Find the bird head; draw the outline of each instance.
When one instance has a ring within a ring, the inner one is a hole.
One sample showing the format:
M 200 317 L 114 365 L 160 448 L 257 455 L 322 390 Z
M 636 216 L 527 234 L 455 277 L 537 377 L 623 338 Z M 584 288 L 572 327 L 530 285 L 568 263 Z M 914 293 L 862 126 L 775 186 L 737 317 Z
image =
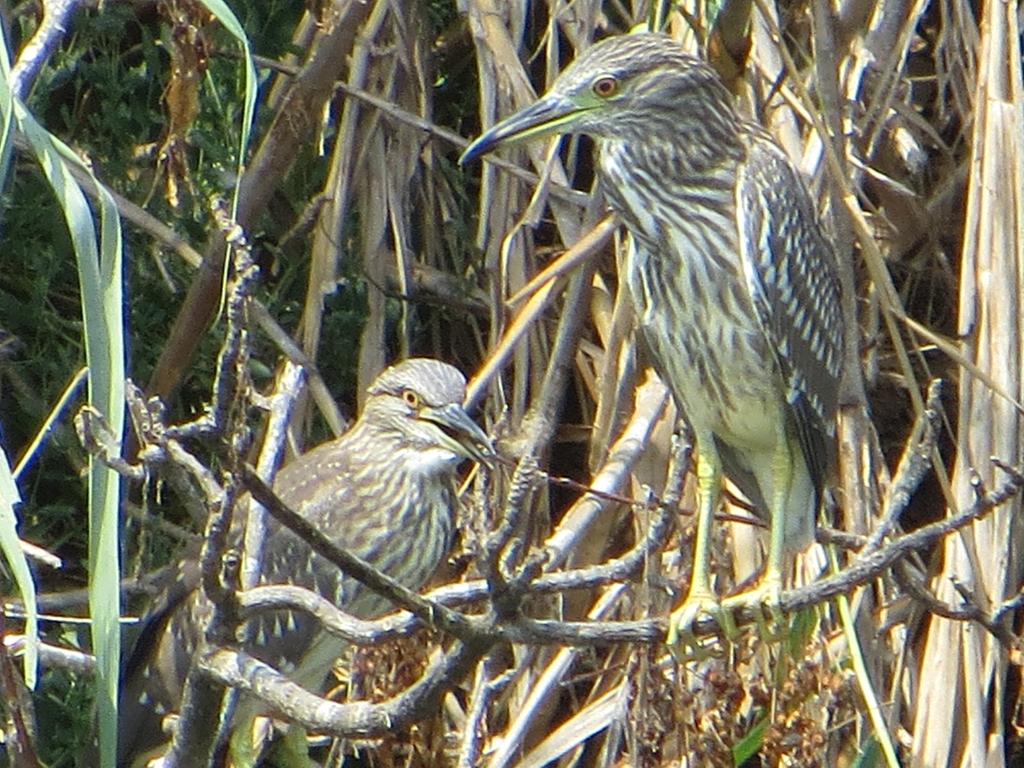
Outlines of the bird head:
M 368 389 L 368 398 L 359 420 L 365 424 L 372 424 L 397 436 L 402 445 L 422 453 L 424 467 L 438 464 L 449 465 L 466 458 L 487 463 L 494 455 L 493 446 L 485 433 L 467 414 L 462 405 L 465 392 L 465 378 L 457 369 L 440 361 L 424 358 L 411 358 L 388 368 L 377 377 Z
M 640 33 L 613 37 L 593 45 L 578 57 L 555 81 L 548 92 L 533 104 L 501 121 L 475 140 L 461 156 L 460 163 L 464 164 L 501 146 L 556 134 L 579 133 L 602 139 L 646 140 L 659 135 L 670 137 L 686 131 L 687 123 L 700 130 L 704 121 L 734 116 L 730 95 L 712 68 L 700 60 L 683 52 L 678 42 L 666 35 L 657 33 Z

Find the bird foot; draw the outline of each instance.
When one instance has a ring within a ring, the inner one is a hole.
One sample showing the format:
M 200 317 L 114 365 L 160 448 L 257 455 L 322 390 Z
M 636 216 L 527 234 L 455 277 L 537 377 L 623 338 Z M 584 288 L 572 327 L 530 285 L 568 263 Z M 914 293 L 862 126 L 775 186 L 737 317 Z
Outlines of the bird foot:
M 738 632 L 733 616 L 710 590 L 691 590 L 683 604 L 671 614 L 666 641 L 673 656 L 680 662 L 703 660 L 719 652 L 718 637 L 713 635 L 698 637 L 695 632 L 695 625 L 704 616 L 710 617 L 719 625 L 726 640 L 730 641 Z
M 722 602 L 722 611 L 733 614 L 746 609 L 752 610 L 762 639 L 767 642 L 777 642 L 785 638 L 789 632 L 785 615 L 781 609 L 782 581 L 778 578 L 774 578 L 769 575 L 757 586 L 745 592 L 725 598 Z

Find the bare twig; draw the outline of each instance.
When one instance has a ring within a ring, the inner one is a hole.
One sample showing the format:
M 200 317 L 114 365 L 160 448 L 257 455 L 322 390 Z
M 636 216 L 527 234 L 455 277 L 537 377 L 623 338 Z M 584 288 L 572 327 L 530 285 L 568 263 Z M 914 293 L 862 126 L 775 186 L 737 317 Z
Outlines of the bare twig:
M 905 563 L 899 562 L 893 569 L 894 577 L 902 589 L 928 612 L 953 621 L 977 622 L 1009 649 L 1019 646 L 1020 639 L 1003 624 L 1004 612 L 998 610 L 990 616 L 972 597 L 966 595 L 963 606 L 954 606 L 938 598 Z
M 8 649 L 5 616 L 0 611 L 0 636 L 5 640 L 0 645 L 0 693 L 3 697 L 4 731 L 4 739 L 12 768 L 36 768 L 39 764 L 35 751 L 36 731 L 31 697 L 15 667 Z
M 10 73 L 10 86 L 13 93 L 19 98 L 25 100 L 33 82 L 50 56 L 60 44 L 65 34 L 68 21 L 78 4 L 78 0 L 44 0 L 42 21 L 31 39 L 23 48 Z
M 77 650 L 65 648 L 46 643 L 38 643 L 40 665 L 44 668 L 53 669 L 62 669 L 77 674 L 90 676 L 95 673 L 96 663 L 94 656 Z M 4 642 L 11 654 L 16 657 L 23 651 L 25 643 L 25 635 L 9 634 L 4 637 Z
M 885 538 L 894 530 L 900 517 L 931 466 L 931 461 L 937 442 L 942 414 L 941 403 L 941 381 L 937 379 L 929 383 L 926 408 L 916 421 L 897 469 L 879 522 L 871 534 L 865 546 L 865 552 L 877 549 Z
M 446 622 L 458 628 L 457 636 L 485 640 L 541 644 L 604 645 L 627 642 L 652 642 L 661 640 L 666 626 L 663 619 L 623 622 L 572 622 L 521 618 L 487 627 L 440 606 L 481 598 L 488 594 L 483 581 L 439 589 L 425 597 L 408 601 L 387 587 L 373 588 L 406 608 L 416 605 L 415 613 L 424 621 L 442 614 Z M 879 549 L 858 557 L 844 569 L 824 579 L 784 592 L 781 597 L 781 608 L 788 613 L 793 613 L 826 601 L 840 594 L 847 594 L 875 579 L 912 552 L 932 546 L 940 539 L 980 518 L 1017 494 L 1024 485 L 1024 476 L 1018 473 L 957 516 L 941 520 L 895 539 Z M 541 576 L 530 586 L 532 592 L 590 587 L 609 582 L 598 578 L 607 566 L 586 568 Z M 694 630 L 697 636 L 708 636 L 718 632 L 714 618 L 700 620 Z M 739 625 L 752 625 L 762 618 L 755 608 L 739 612 L 736 618 Z M 337 549 L 331 556 L 318 549 L 320 554 L 335 562 L 346 573 L 371 586 L 354 570 L 340 564 Z M 408 629 L 397 620 L 384 620 L 388 632 L 399 633 Z M 303 604 L 286 602 L 287 596 L 282 590 L 274 596 L 278 606 L 288 604 L 301 609 Z M 349 632 L 358 626 L 346 617 L 332 621 L 350 626 Z M 379 622 L 365 622 L 361 626 L 377 633 Z M 328 610 L 328 604 L 316 604 L 315 610 L 320 613 Z M 366 637 L 352 638 L 365 643 Z M 313 604 L 305 597 L 302 603 Z M 305 532 L 293 529 L 300 536 Z
M 473 768 L 480 764 L 482 742 L 486 726 L 486 717 L 492 700 L 503 688 L 503 683 L 509 679 L 508 675 L 497 677 L 497 666 L 492 656 L 488 656 L 477 666 L 474 681 L 469 700 L 469 705 L 464 726 L 458 761 L 458 768 Z
M 226 337 L 218 357 L 211 401 L 204 413 L 191 422 L 178 426 L 167 426 L 167 436 L 174 439 L 217 436 L 225 432 L 229 410 L 238 400 L 237 395 L 245 384 L 246 368 L 248 361 L 247 324 L 247 305 L 258 270 L 252 258 L 250 247 L 240 227 L 228 217 L 224 201 L 214 200 L 212 211 L 232 255 L 232 276 L 226 296 Z
M 269 666 L 240 651 L 216 649 L 198 659 L 197 666 L 204 674 L 222 685 L 236 687 L 260 699 L 278 713 L 307 729 L 347 737 L 378 737 L 403 729 L 437 711 L 438 702 L 442 694 L 466 676 L 490 646 L 487 640 L 477 640 L 469 643 L 456 643 L 452 650 L 435 660 L 421 679 L 404 692 L 380 704 L 357 702 L 341 704 L 325 700 L 308 692 Z
M 272 486 L 276 472 L 281 463 L 288 429 L 304 378 L 302 368 L 288 362 L 278 378 L 275 391 L 268 400 L 270 414 L 256 470 L 268 485 Z M 241 585 L 243 589 L 251 589 L 258 584 L 267 527 L 265 511 L 257 504 L 250 504 L 246 521 Z

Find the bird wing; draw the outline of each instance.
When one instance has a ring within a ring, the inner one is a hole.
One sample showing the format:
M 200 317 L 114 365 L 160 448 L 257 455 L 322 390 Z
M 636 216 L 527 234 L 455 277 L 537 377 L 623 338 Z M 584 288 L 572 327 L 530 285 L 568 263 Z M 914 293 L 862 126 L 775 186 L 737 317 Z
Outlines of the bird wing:
M 185 678 L 202 631 L 213 609 L 200 587 L 200 568 L 194 552 L 183 559 L 170 582 L 142 619 L 139 635 L 123 671 L 123 683 L 120 695 L 119 764 L 124 764 L 161 746 L 166 741 L 161 724 L 164 715 L 179 708 Z M 272 611 L 263 613 L 254 621 L 253 634 L 257 642 L 250 649 L 256 656 L 288 672 L 306 653 L 316 640 L 318 625 L 312 617 L 299 612 Z M 264 583 L 292 582 L 308 588 L 313 586 L 312 569 L 295 569 L 295 564 L 310 554 L 307 546 L 272 519 L 268 523 L 263 565 Z M 353 471 L 343 451 L 336 451 L 336 442 L 318 447 L 321 460 L 291 470 L 286 466 L 278 475 L 275 490 L 286 503 L 293 505 L 305 487 L 317 487 L 329 477 L 348 477 Z M 239 545 L 249 502 L 243 500 L 237 508 L 232 533 L 233 544 Z M 338 653 L 334 653 L 318 666 L 322 676 Z M 299 680 L 309 686 L 317 685 L 320 681 Z M 333 569 L 318 569 L 321 574 L 334 573 Z M 308 510 L 306 514 L 324 514 L 321 510 Z
M 359 526 L 360 515 L 354 514 L 360 503 L 352 494 L 359 468 L 343 438 L 319 446 L 283 468 L 277 476 L 273 487 L 279 498 L 338 544 L 361 557 L 367 559 L 366 543 Z M 313 590 L 347 611 L 352 613 L 354 599 L 364 591 L 360 584 L 342 574 L 340 570 L 311 551 L 308 544 L 272 518 L 267 521 L 267 535 L 263 556 L 261 584 L 288 584 Z M 255 619 L 253 651 L 262 659 L 287 671 L 304 656 L 318 635 L 318 624 L 314 618 L 300 612 L 283 610 L 266 612 Z M 326 487 L 334 488 L 333 493 L 323 493 Z M 309 685 L 317 684 L 307 681 L 299 681 Z
M 401 490 L 393 484 L 391 474 L 381 474 L 379 464 L 364 455 L 364 449 L 347 444 L 346 435 L 338 440 L 323 444 L 304 455 L 302 461 L 288 464 L 279 474 L 274 485 L 279 497 L 341 547 L 386 572 L 392 572 L 391 552 L 400 553 L 403 549 L 382 532 L 391 521 L 381 516 Z M 390 608 L 390 603 L 371 592 L 354 580 L 343 576 L 339 569 L 316 556 L 319 567 L 313 569 L 317 577 L 331 582 L 314 584 L 307 570 L 296 574 L 291 550 L 297 547 L 308 556 L 310 547 L 274 521 L 270 521 L 263 570 L 264 581 L 268 583 L 281 582 L 284 575 L 291 575 L 295 585 L 316 589 L 353 615 L 368 618 Z
M 173 650 L 178 648 L 186 666 L 198 641 L 198 634 L 211 609 L 200 588 L 200 571 L 195 552 L 183 559 L 173 578 L 147 612 L 141 623 L 142 627 L 124 671 L 125 679 L 142 681 L 151 676 L 168 681 L 168 693 L 159 697 L 167 708 L 180 697 L 180 685 L 186 668 L 146 673 L 146 667 L 176 655 Z M 274 488 L 279 497 L 309 519 L 328 523 L 332 520 L 346 520 L 354 502 L 345 493 L 355 469 L 347 456 L 348 451 L 333 441 L 312 449 L 313 461 L 293 462 L 279 471 Z M 267 524 L 262 583 L 289 583 L 312 590 L 316 585 L 325 596 L 334 597 L 341 591 L 349 592 L 360 585 L 344 578 L 334 567 L 308 568 L 295 567 L 311 554 L 308 545 L 271 518 Z M 271 663 L 280 664 L 300 657 L 316 625 L 312 617 L 284 611 L 265 612 L 256 622 L 257 656 Z M 340 478 L 338 493 L 332 497 L 319 496 L 319 503 L 298 504 L 298 499 L 310 497 L 309 491 Z M 249 500 L 243 500 L 237 508 L 232 533 L 233 545 L 240 546 Z M 365 536 L 338 536 L 343 547 L 356 543 L 355 552 L 366 559 Z M 350 596 L 346 593 L 335 602 L 344 606 Z M 148 684 L 149 694 L 153 699 L 153 684 Z M 322 583 L 331 578 L 332 584 Z
M 199 563 L 193 556 L 182 561 L 154 604 L 140 622 L 138 633 L 122 670 L 122 684 L 119 692 L 118 765 L 136 764 L 128 757 L 147 754 L 165 742 L 162 725 L 164 715 L 176 709 L 181 699 L 183 683 L 198 639 L 192 627 L 199 619 L 193 611 L 200 578 Z
M 764 332 L 774 354 L 786 388 L 786 398 L 799 444 L 818 497 L 825 481 L 841 373 L 843 330 L 838 273 L 835 257 L 822 232 L 814 206 L 798 171 L 774 141 L 758 129 L 752 129 L 746 161 L 740 164 L 736 188 L 740 252 L 746 283 Z

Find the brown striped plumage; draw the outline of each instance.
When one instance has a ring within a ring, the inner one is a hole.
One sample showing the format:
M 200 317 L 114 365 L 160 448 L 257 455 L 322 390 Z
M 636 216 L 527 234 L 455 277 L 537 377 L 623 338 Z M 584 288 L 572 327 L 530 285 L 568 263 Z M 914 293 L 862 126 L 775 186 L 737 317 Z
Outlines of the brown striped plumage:
M 490 448 L 486 437 L 461 408 L 466 380 L 454 367 L 433 360 L 412 358 L 387 370 L 374 381 L 360 419 L 340 438 L 317 447 L 282 468 L 273 487 L 280 498 L 341 546 L 414 590 L 424 585 L 446 553 L 451 539 L 456 469 L 465 458 L 484 459 Z M 212 607 L 198 586 L 198 566 L 187 562 L 178 581 L 153 613 L 126 673 L 121 703 L 119 764 L 131 765 L 164 742 L 160 726 L 163 716 L 177 709 L 188 667 Z M 271 520 L 266 541 L 261 580 L 262 584 L 291 584 L 311 589 L 357 617 L 372 618 L 387 612 L 390 603 L 314 554 L 305 542 Z M 318 623 L 300 612 L 274 611 L 255 619 L 248 651 L 312 689 L 318 688 L 345 644 L 319 631 Z M 244 519 L 247 503 L 243 502 L 236 520 Z
M 801 550 L 813 540 L 814 523 L 830 457 L 838 398 L 843 339 L 837 266 L 800 173 L 768 133 L 738 115 L 732 97 L 710 65 L 684 53 L 677 42 L 662 34 L 643 33 L 610 38 L 583 51 L 537 102 L 495 125 L 468 148 L 462 162 L 503 144 L 558 133 L 581 133 L 595 138 L 601 187 L 632 236 L 623 274 L 636 310 L 638 329 L 658 371 L 696 433 L 701 503 L 690 604 L 677 623 L 686 630 L 698 613 L 716 604 L 708 578 L 708 530 L 718 499 L 722 469 L 773 522 L 765 583 L 769 603 L 779 594 L 783 553 Z

